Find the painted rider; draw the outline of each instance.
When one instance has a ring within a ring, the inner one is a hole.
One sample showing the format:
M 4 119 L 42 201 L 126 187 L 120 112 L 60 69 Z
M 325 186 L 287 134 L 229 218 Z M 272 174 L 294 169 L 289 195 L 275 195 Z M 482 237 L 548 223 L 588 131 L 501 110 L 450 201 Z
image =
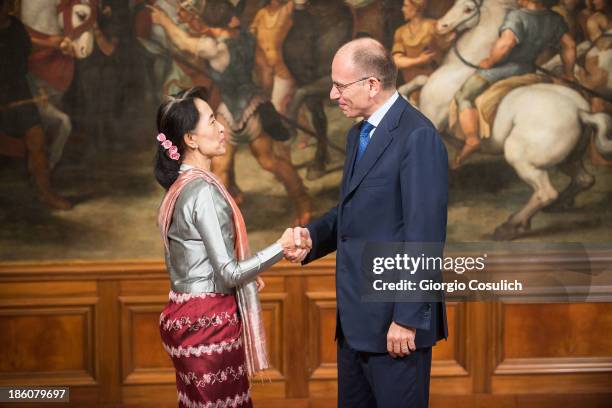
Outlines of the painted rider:
M 558 48 L 559 42 L 561 46 L 560 54 L 564 67 L 564 76 L 569 80 L 574 80 L 574 66 L 576 58 L 576 42 L 569 32 L 567 25 L 562 17 L 550 9 L 552 0 L 521 0 L 519 9 L 509 11 L 499 30 L 500 36 L 493 46 L 488 57 L 480 61 L 478 70 L 467 79 L 455 96 L 461 129 L 465 138 L 464 146 L 450 166 L 454 169 L 460 167 L 470 155 L 479 149 L 480 145 L 478 113 L 474 101 L 481 94 L 493 83 L 509 77 L 522 75 L 536 71 L 536 61 L 540 53 L 548 48 Z

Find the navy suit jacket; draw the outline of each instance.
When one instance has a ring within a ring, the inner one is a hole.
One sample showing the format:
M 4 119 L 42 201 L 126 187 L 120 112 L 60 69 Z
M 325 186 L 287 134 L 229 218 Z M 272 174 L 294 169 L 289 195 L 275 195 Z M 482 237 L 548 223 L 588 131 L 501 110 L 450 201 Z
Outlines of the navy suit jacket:
M 434 126 L 426 117 L 400 97 L 391 107 L 377 127 L 367 148 L 358 163 L 354 165 L 358 144 L 360 124 L 354 125 L 348 133 L 345 164 L 338 205 L 323 216 L 307 225 L 313 242 L 313 248 L 303 263 L 307 263 L 336 251 L 337 334 L 341 333 L 352 348 L 363 352 L 387 353 L 386 335 L 392 320 L 403 326 L 416 328 L 416 348 L 433 346 L 439 339 L 447 337 L 447 326 L 444 302 L 365 302 L 361 300 L 362 290 L 361 258 L 365 242 L 444 242 L 446 232 L 448 189 L 448 162 L 446 149 Z

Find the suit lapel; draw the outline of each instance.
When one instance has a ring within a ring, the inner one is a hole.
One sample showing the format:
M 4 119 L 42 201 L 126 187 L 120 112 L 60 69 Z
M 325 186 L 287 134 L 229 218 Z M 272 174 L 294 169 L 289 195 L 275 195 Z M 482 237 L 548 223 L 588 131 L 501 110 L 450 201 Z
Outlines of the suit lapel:
M 344 192 L 345 193 L 348 188 L 354 169 L 354 166 L 353 166 L 358 148 L 358 144 L 356 140 L 359 133 L 360 125 L 354 125 L 350 130 L 347 137 L 348 140 L 347 147 L 346 157 L 343 174 L 342 187 L 342 200 L 345 196 Z
M 397 101 L 393 104 L 376 129 L 369 144 L 359 162 L 354 167 L 354 169 L 348 180 L 348 187 L 343 195 L 343 199 L 350 195 L 353 190 L 358 186 L 383 153 L 394 138 L 394 130 L 398 127 L 400 118 L 407 102 L 400 96 Z M 357 149 L 356 148 L 357 143 L 354 143 L 353 152 L 352 152 L 350 165 L 352 168 L 354 162 Z

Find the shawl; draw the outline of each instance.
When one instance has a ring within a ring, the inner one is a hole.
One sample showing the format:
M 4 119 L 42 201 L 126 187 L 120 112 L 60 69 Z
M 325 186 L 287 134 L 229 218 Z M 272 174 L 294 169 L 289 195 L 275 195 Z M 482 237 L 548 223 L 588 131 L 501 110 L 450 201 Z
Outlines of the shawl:
M 171 186 L 164 197 L 159 210 L 158 222 L 166 250 L 169 250 L 168 232 L 176 202 L 183 188 L 190 182 L 196 179 L 204 179 L 219 189 L 232 209 L 235 232 L 235 249 L 238 262 L 251 256 L 244 219 L 240 210 L 234 200 L 218 178 L 212 172 L 194 168 L 180 174 L 176 181 Z M 236 288 L 236 294 L 239 311 L 243 321 L 242 337 L 245 348 L 246 360 L 249 377 L 253 377 L 257 372 L 269 368 L 264 328 L 261 313 L 261 309 L 256 282 L 252 281 Z

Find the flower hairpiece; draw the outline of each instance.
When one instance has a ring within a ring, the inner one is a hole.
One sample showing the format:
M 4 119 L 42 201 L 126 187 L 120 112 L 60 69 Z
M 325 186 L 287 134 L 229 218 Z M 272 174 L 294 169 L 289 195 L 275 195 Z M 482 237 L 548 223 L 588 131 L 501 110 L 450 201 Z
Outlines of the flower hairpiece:
M 174 160 L 178 161 L 180 157 L 177 146 L 173 145 L 171 141 L 172 140 L 167 139 L 164 133 L 159 133 L 156 138 L 164 149 L 168 150 L 169 157 L 173 160 Z

